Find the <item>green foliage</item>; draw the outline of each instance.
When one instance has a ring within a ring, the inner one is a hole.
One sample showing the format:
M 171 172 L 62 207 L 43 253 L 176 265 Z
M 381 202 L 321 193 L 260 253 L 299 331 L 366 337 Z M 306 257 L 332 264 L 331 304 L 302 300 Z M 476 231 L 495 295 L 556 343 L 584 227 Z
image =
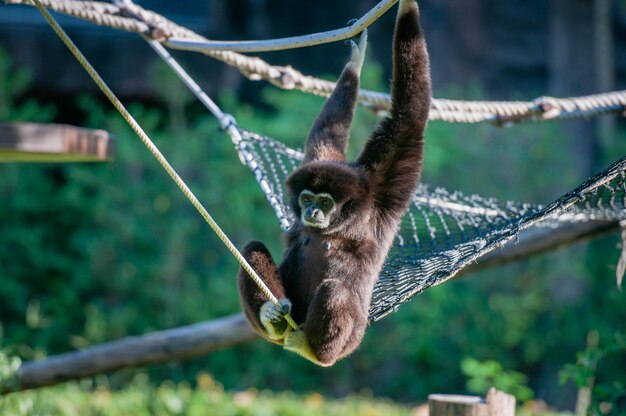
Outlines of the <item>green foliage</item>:
M 5 390 L 8 391 L 16 389 L 19 384 L 19 380 L 17 376 L 18 371 L 21 364 L 21 360 L 17 357 L 8 355 L 0 351 L 0 393 Z
M 590 414 L 596 415 L 607 414 L 620 414 L 620 410 L 625 412 L 626 406 L 623 402 L 626 401 L 626 382 L 623 377 L 623 370 L 616 379 L 607 379 L 603 377 L 596 379 L 598 375 L 598 368 L 604 365 L 612 365 L 612 358 L 618 357 L 618 362 L 626 356 L 626 335 L 622 332 L 618 332 L 605 343 L 599 343 L 599 334 L 595 331 L 590 334 L 592 341 L 585 350 L 577 354 L 577 362 L 573 364 L 567 364 L 559 374 L 560 382 L 564 384 L 569 381 L 573 381 L 578 388 L 592 388 L 592 398 L 589 409 Z M 620 401 L 623 405 L 618 408 Z
M 239 311 L 235 277 L 238 265 L 116 112 L 89 95 L 76 99 L 87 127 L 103 128 L 115 134 L 117 145 L 116 161 L 110 164 L 0 165 L 0 348 L 27 360 L 124 337 L 201 321 Z M 459 369 L 464 357 L 500 363 L 500 370 L 473 379 L 490 380 L 502 377 L 511 387 L 528 386 L 542 398 L 571 406 L 572 386 L 557 386 L 556 370 L 574 359 L 590 329 L 611 335 L 626 322 L 625 295 L 611 285 L 618 252 L 614 235 L 593 244 L 484 272 L 432 288 L 369 329 L 363 346 L 348 359 L 329 369 L 320 369 L 274 345 L 259 340 L 183 363 L 152 366 L 146 370 L 151 384 L 136 385 L 134 370 L 119 371 L 104 378 L 109 387 L 87 394 L 79 384 L 10 396 L 3 403 L 14 403 L 11 411 L 19 415 L 18 405 L 30 409 L 65 408 L 97 413 L 91 407 L 102 401 L 122 414 L 127 408 L 146 413 L 150 400 L 167 409 L 167 402 L 206 403 L 206 395 L 184 386 L 198 374 L 207 371 L 229 391 L 292 390 L 301 403 L 311 391 L 338 397 L 367 388 L 375 395 L 411 402 L 424 401 L 431 392 L 462 392 L 467 379 Z M 250 171 L 242 167 L 228 137 L 220 132 L 213 117 L 199 112 L 181 86 L 166 71 L 155 70 L 163 101 L 158 107 L 131 103 L 130 110 L 239 248 L 252 239 L 264 240 L 278 260 L 283 252 L 279 225 Z M 572 155 L 559 123 L 530 124 L 502 130 L 488 125 L 463 126 L 432 122 L 427 132 L 424 182 L 507 199 L 546 202 L 585 179 Z M 235 115 L 242 127 L 277 138 L 299 148 L 324 99 L 293 91 L 285 92 L 269 87 L 262 92 L 263 105 L 247 106 L 230 93 L 221 97 L 220 106 Z M 36 111 L 27 109 L 22 81 L 11 79 L 21 70 L 0 71 L 0 103 L 9 119 L 49 121 L 55 111 L 37 106 Z M 359 108 L 353 131 L 352 155 L 359 149 L 378 119 Z M 625 363 L 619 354 L 609 354 L 595 372 L 597 380 L 620 380 Z M 364 86 L 385 91 L 378 66 L 366 65 Z M 253 398 L 271 410 L 271 400 L 283 401 L 281 394 L 255 393 Z M 624 152 L 618 138 L 606 151 L 608 162 Z M 478 97 L 478 92 L 458 90 L 448 93 L 460 98 Z M 0 57 L 0 68 L 8 68 L 6 57 Z M 166 379 L 177 383 L 155 388 Z M 231 414 L 256 414 L 241 409 Z M 227 392 L 222 400 L 236 400 Z
M 12 61 L 6 52 L 0 47 L 0 120 L 4 121 L 21 120 L 46 122 L 52 120 L 56 113 L 56 111 L 52 105 L 43 106 L 33 99 L 28 99 L 22 102 L 18 103 L 26 91 L 31 81 L 31 74 L 29 70 L 22 68 L 14 68 Z
M 426 154 L 423 177 L 425 182 L 463 191 L 467 194 L 474 193 L 506 200 L 546 203 L 577 185 L 589 176 L 590 172 L 581 172 L 577 159 L 587 157 L 562 150 L 571 147 L 571 138 L 566 135 L 560 123 L 523 123 L 507 128 L 496 127 L 487 123 L 473 124 L 457 124 L 438 121 L 429 122 L 426 134 Z M 473 89 L 466 91 L 451 87 L 449 91 L 443 90 L 443 95 L 463 99 L 480 100 L 486 98 Z
M 472 358 L 465 358 L 461 363 L 461 370 L 468 378 L 467 385 L 468 391 L 484 395 L 492 386 L 515 396 L 517 400 L 523 402 L 532 399 L 534 395 L 533 391 L 527 386 L 528 379 L 524 374 L 514 371 L 508 371 L 504 370 L 501 364 L 493 360 L 489 360 L 481 362 Z
M 250 389 L 234 392 L 225 392 L 222 385 L 214 380 L 207 374 L 199 374 L 195 388 L 186 382 L 178 383 L 166 382 L 157 387 L 151 385 L 145 376 L 139 375 L 121 391 L 113 391 L 103 385 L 92 390 L 87 383 L 68 383 L 62 386 L 14 394 L 0 399 L 0 415 L 27 416 L 45 415 L 56 416 L 125 416 L 155 415 L 160 416 L 203 416 L 208 414 L 216 416 L 262 416 L 266 415 L 287 416 L 349 416 L 353 415 L 384 416 L 407 416 L 411 414 L 411 409 L 383 399 L 375 399 L 366 394 L 351 395 L 342 399 L 328 399 L 319 394 L 297 395 L 290 392 L 273 393 L 267 390 L 261 391 Z

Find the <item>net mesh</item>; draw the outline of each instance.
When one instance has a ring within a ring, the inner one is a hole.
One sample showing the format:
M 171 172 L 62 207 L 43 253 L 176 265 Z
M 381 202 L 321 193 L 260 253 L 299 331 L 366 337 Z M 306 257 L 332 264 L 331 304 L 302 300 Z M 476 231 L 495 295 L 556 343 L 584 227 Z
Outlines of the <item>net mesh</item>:
M 408 211 L 404 216 L 393 246 L 389 253 L 374 291 L 370 312 L 370 320 L 375 321 L 397 309 L 402 303 L 431 286 L 444 282 L 477 258 L 515 238 L 519 232 L 530 227 L 545 227 L 556 228 L 573 222 L 614 221 L 626 218 L 626 158 L 624 158 L 547 206 L 507 201 L 503 202 L 489 198 L 420 185 L 414 195 Z M 235 142 L 242 162 L 251 169 L 277 216 L 283 230 L 288 229 L 295 219 L 288 202 L 286 190 L 283 185 L 286 177 L 299 166 L 304 154 L 271 138 L 239 129 L 240 136 Z

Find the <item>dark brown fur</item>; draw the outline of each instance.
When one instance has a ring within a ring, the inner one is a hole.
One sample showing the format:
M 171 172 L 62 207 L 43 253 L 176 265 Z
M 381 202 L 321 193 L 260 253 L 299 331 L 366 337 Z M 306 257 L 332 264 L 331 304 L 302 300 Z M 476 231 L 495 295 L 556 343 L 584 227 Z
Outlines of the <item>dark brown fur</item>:
M 294 210 L 299 219 L 301 214 L 297 199 L 303 189 L 331 194 L 339 210 L 325 229 L 306 227 L 299 220 L 287 234 L 287 248 L 282 262 L 277 269 L 266 247 L 260 242 L 248 243 L 243 254 L 277 297 L 290 299 L 292 303 L 291 315 L 301 326 L 301 331 L 286 332 L 285 339 L 271 339 L 301 354 L 320 365 L 330 365 L 354 351 L 362 340 L 367 324 L 372 291 L 400 222 L 419 180 L 423 157 L 423 133 L 427 123 L 431 96 L 428 54 L 419 23 L 419 10 L 414 0 L 401 0 L 394 37 L 393 50 L 392 108 L 389 116 L 380 123 L 355 162 L 345 161 L 349 128 L 353 117 L 360 76 L 349 63 L 341 75 L 336 88 L 313 125 L 305 147 L 305 162 L 287 180 Z M 242 269 L 238 275 L 243 308 L 250 323 L 261 335 L 268 336 L 259 319 L 260 308 L 267 300 Z M 308 342 L 312 354 L 307 355 L 300 347 L 290 347 L 290 337 L 301 332 L 300 336 Z

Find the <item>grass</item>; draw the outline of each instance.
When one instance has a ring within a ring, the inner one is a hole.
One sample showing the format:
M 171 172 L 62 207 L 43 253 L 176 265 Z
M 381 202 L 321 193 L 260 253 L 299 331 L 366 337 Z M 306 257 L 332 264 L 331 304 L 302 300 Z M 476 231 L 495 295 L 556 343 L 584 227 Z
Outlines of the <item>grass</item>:
M 20 416 L 24 415 L 33 416 L 41 415 L 86 416 L 90 415 L 107 416 L 179 415 L 244 416 L 340 416 L 362 415 L 369 416 L 410 416 L 413 410 L 410 406 L 397 404 L 385 399 L 375 398 L 364 393 L 339 399 L 328 399 L 317 393 L 300 395 L 290 392 L 274 392 L 251 389 L 242 391 L 228 392 L 208 374 L 200 374 L 195 387 L 185 383 L 176 384 L 167 382 L 157 387 L 150 385 L 146 377 L 138 376 L 125 390 L 113 391 L 103 386 L 93 387 L 92 380 L 65 384 L 37 390 L 16 393 L 0 398 L 0 414 Z

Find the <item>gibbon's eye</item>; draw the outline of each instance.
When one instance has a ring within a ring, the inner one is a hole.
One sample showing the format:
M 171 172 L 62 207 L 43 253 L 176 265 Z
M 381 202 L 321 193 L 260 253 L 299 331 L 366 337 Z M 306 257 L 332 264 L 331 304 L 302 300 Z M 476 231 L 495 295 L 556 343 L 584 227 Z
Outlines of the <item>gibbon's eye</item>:
M 320 206 L 325 210 L 327 210 L 331 208 L 333 204 L 333 202 L 328 198 L 321 198 L 320 201 Z
M 312 200 L 310 196 L 306 194 L 304 194 L 300 196 L 301 203 L 306 204 L 310 204 Z

